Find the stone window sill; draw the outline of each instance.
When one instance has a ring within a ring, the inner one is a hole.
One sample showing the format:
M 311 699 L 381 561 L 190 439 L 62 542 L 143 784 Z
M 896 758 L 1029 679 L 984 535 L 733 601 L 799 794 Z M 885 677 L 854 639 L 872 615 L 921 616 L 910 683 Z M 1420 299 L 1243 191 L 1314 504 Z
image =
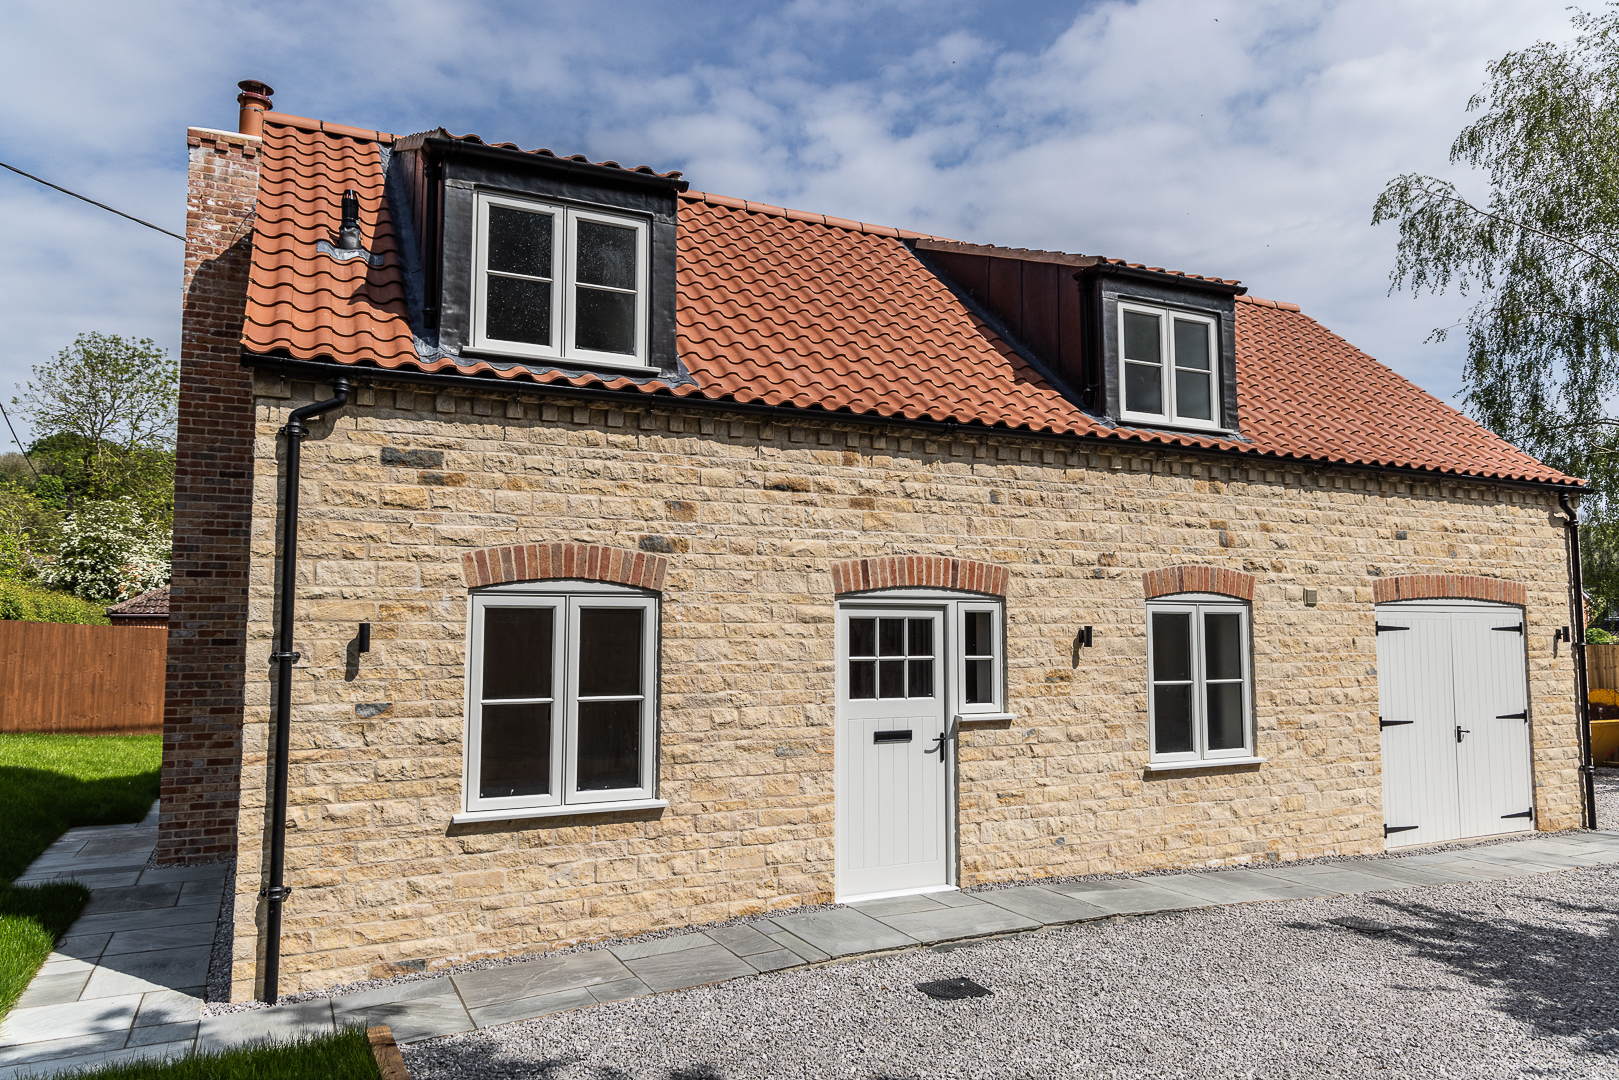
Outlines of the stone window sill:
M 451 825 L 460 825 L 494 821 L 513 821 L 542 818 L 573 817 L 659 809 L 666 809 L 669 804 L 666 800 L 656 799 L 630 801 L 473 811 L 452 815 Z
M 1006 723 L 1017 719 L 1019 714 L 1009 713 L 976 713 L 972 714 L 958 714 L 955 719 L 959 727 L 970 727 L 981 724 Z
M 1234 766 L 1246 766 L 1266 763 L 1267 759 L 1260 757 L 1245 757 L 1175 762 L 1151 762 L 1146 767 L 1148 772 L 1164 772 L 1213 769 Z

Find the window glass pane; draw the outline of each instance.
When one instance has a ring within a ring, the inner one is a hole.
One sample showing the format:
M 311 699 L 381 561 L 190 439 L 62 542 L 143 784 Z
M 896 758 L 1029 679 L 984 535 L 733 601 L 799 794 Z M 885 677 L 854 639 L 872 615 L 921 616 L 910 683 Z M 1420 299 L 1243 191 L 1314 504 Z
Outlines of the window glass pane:
M 486 301 L 486 333 L 492 339 L 546 346 L 551 345 L 551 283 L 489 274 L 487 278 Z
M 908 696 L 912 698 L 928 698 L 934 695 L 933 685 L 934 661 L 930 659 L 909 660 L 909 681 Z
M 991 613 L 979 611 L 965 613 L 965 648 L 964 655 L 971 657 L 992 656 L 993 643 Z
M 1154 613 L 1152 617 L 1153 655 L 1154 681 L 1190 680 L 1191 676 L 1190 613 Z
M 497 798 L 550 794 L 552 727 L 552 706 L 548 704 L 523 704 L 519 705 L 485 705 L 481 707 L 481 722 L 479 762 L 479 798 Z
M 554 231 L 554 218 L 552 214 L 531 212 L 494 204 L 489 210 L 488 247 L 488 269 L 545 278 L 552 278 L 552 239 Z
M 579 790 L 601 790 L 640 787 L 641 701 L 579 702 L 578 709 L 578 740 L 576 785 Z
M 850 699 L 876 699 L 876 660 L 850 661 L 849 669 Z
M 1240 682 L 1210 684 L 1207 688 L 1208 747 L 1212 750 L 1240 749 L 1245 745 L 1243 711 L 1242 707 L 1243 687 Z
M 1241 654 L 1242 642 L 1240 615 L 1233 612 L 1217 613 L 1211 612 L 1204 615 L 1206 678 L 1212 680 L 1242 678 Z
M 1160 319 L 1156 316 L 1127 311 L 1123 315 L 1124 337 L 1124 355 L 1126 359 L 1153 364 L 1161 364 L 1160 341 Z
M 880 619 L 878 656 L 905 656 L 904 641 L 905 619 Z
M 1163 413 L 1161 367 L 1130 363 L 1125 366 L 1125 388 L 1126 410 L 1133 412 L 1159 414 Z
M 906 662 L 902 660 L 885 660 L 879 662 L 879 698 L 903 698 L 905 694 L 905 674 Z
M 636 233 L 634 229 L 586 220 L 577 220 L 577 282 L 628 290 L 636 289 Z
M 909 634 L 908 649 L 908 656 L 933 656 L 933 619 L 910 619 L 908 630 Z
M 1175 364 L 1184 368 L 1194 368 L 1206 371 L 1210 369 L 1209 340 L 1208 325 L 1201 323 L 1179 320 L 1174 320 Z
M 992 659 L 974 659 L 965 662 L 965 696 L 967 704 L 993 703 L 993 680 Z
M 575 346 L 582 349 L 631 355 L 635 354 L 635 294 L 607 292 L 582 286 L 577 289 L 576 318 L 574 337 Z
M 482 676 L 482 695 L 484 700 L 508 698 L 552 698 L 554 609 L 547 607 L 490 607 L 485 609 L 483 639 Z
M 1153 750 L 1155 754 L 1185 753 L 1194 750 L 1192 723 L 1192 688 L 1189 684 L 1154 687 L 1154 717 L 1156 740 Z
M 1209 374 L 1199 371 L 1189 371 L 1177 370 L 1175 374 L 1176 382 L 1176 398 L 1175 407 L 1177 415 L 1191 419 L 1213 420 L 1212 397 L 1210 390 L 1211 378 Z
M 849 655 L 868 657 L 876 655 L 876 618 L 850 618 L 849 623 Z
M 583 697 L 633 695 L 641 695 L 643 609 L 638 608 L 585 608 L 579 611 L 578 673 L 578 696 Z

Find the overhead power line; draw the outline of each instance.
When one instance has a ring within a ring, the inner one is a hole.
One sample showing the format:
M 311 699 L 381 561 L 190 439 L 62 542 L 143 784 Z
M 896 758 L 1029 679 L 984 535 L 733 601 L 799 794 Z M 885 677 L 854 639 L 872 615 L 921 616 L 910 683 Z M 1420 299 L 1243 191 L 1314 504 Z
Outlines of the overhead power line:
M 0 166 L 6 169 L 58 191 L 76 198 L 174 238 L 184 241 L 185 237 L 123 212 L 70 190 L 40 178 L 1 161 Z

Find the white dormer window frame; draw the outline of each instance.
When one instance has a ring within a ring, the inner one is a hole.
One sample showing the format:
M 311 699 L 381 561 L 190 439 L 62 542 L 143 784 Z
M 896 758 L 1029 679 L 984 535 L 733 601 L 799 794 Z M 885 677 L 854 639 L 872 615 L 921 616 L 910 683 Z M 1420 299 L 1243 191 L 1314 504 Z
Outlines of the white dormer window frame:
M 1174 308 L 1121 300 L 1117 303 L 1117 373 L 1120 396 L 1120 420 L 1208 431 L 1226 431 L 1221 418 L 1222 398 L 1219 326 L 1217 318 Z M 1156 334 L 1140 333 L 1147 319 L 1156 320 Z
M 480 192 L 477 196 L 472 258 L 473 276 L 470 347 L 481 352 L 607 367 L 648 370 L 649 278 L 650 230 L 647 220 L 539 200 Z M 549 219 L 550 265 L 490 265 L 497 246 L 491 242 L 491 228 L 498 228 L 499 210 L 512 211 Z M 634 269 L 611 283 L 580 269 L 581 226 L 604 226 L 632 234 Z M 511 292 L 525 292 L 533 304 L 549 305 L 549 334 L 540 334 L 531 327 L 525 341 L 499 326 L 499 297 L 491 304 L 491 279 Z M 580 315 L 581 303 L 596 303 L 600 309 L 620 308 L 615 327 L 630 332 L 623 351 L 590 347 L 601 342 L 580 341 L 587 322 Z M 633 307 L 633 313 L 623 317 L 624 308 Z

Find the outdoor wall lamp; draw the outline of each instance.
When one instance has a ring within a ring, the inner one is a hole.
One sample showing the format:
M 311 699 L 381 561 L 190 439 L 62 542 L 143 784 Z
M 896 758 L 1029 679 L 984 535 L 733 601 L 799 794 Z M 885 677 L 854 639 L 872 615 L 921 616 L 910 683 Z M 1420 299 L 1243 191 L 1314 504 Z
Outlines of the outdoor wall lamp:
M 371 627 L 368 622 L 361 622 L 358 627 L 357 650 L 358 653 L 368 653 L 370 650 L 370 635 Z

